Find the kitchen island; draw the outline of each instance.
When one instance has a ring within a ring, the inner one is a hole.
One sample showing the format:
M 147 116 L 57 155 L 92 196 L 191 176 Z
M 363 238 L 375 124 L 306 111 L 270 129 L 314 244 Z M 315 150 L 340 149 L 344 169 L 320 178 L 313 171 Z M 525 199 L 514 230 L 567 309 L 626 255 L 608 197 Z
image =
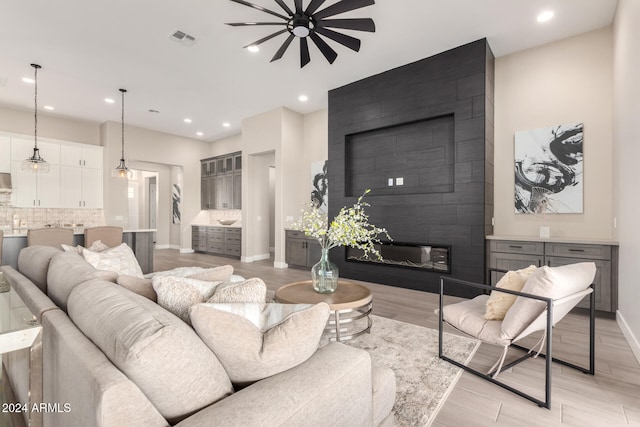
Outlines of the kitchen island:
M 123 230 L 123 242 L 127 244 L 133 251 L 144 274 L 153 272 L 153 251 L 155 244 L 155 235 L 156 229 L 133 229 L 133 230 Z M 26 233 L 13 233 L 11 234 L 4 234 L 2 256 L 2 264 L 11 266 L 17 269 L 18 256 L 21 249 L 27 246 L 27 237 Z M 84 229 L 74 228 L 74 245 L 80 245 L 84 246 Z

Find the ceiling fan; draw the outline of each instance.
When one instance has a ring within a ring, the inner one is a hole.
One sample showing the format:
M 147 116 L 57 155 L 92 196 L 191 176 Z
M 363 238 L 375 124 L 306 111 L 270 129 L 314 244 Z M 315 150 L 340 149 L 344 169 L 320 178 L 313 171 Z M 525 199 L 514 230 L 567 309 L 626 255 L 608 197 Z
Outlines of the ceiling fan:
M 274 0 L 284 11 L 286 15 L 243 0 L 229 0 L 237 3 L 256 9 L 282 19 L 282 22 L 252 22 L 226 23 L 231 26 L 283 26 L 284 28 L 244 47 L 257 46 L 275 37 L 288 32 L 289 35 L 272 58 L 271 63 L 281 58 L 296 36 L 300 39 L 300 54 L 301 68 L 311 62 L 307 37 L 311 39 L 322 53 L 329 63 L 333 64 L 337 56 L 336 51 L 328 45 L 321 35 L 358 52 L 361 44 L 359 39 L 334 31 L 328 28 L 337 28 L 360 31 L 375 32 L 375 22 L 370 18 L 330 19 L 326 18 L 375 4 L 375 0 L 341 0 L 319 11 L 318 10 L 327 0 L 311 0 L 306 9 L 303 9 L 303 0 L 294 0 L 295 8 L 291 8 L 282 0 Z

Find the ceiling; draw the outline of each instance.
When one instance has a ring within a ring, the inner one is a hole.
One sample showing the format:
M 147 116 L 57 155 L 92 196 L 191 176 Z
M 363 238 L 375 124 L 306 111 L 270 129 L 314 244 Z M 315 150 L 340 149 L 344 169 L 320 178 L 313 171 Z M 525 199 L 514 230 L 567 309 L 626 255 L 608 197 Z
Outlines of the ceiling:
M 33 110 L 33 86 L 22 81 L 22 77 L 34 76 L 30 63 L 35 62 L 43 66 L 38 75 L 39 111 L 43 114 L 99 122 L 120 121 L 120 87 L 128 90 L 125 101 L 125 123 L 210 142 L 240 132 L 242 119 L 282 106 L 304 114 L 327 107 L 327 91 L 361 79 L 485 37 L 497 57 L 609 25 L 614 17 L 617 0 L 378 0 L 375 5 L 340 15 L 334 18 L 372 17 L 376 24 L 376 33 L 337 30 L 362 39 L 362 47 L 358 54 L 329 40 L 339 56 L 333 65 L 328 64 L 318 49 L 310 43 L 311 63 L 300 69 L 298 42 L 294 41 L 280 61 L 268 62 L 286 37 L 281 35 L 261 45 L 259 53 L 250 53 L 243 47 L 275 31 L 272 27 L 229 27 L 224 22 L 273 21 L 270 15 L 227 0 L 127 0 L 91 1 L 3 0 L 0 12 L 0 105 L 24 110 Z M 169 38 L 178 29 L 196 37 L 197 41 L 191 46 L 185 46 Z M 536 22 L 537 14 L 546 9 L 552 9 L 556 16 L 544 25 Z M 275 0 L 251 0 L 256 4 L 280 12 Z M 41 109 L 49 104 L 56 109 L 50 113 Z M 303 103 L 297 99 L 304 93 L 310 99 Z M 116 100 L 114 104 L 104 103 L 107 96 Z M 327 0 L 326 6 L 338 0 Z M 284 0 L 291 6 L 294 0 Z

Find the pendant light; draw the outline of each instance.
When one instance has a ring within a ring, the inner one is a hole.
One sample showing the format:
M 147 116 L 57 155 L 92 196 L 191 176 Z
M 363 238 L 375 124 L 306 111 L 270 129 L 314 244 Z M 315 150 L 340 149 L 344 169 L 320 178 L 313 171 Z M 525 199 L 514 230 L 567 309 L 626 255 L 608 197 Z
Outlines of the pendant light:
M 122 146 L 121 157 L 120 162 L 116 169 L 118 176 L 124 178 L 128 176 L 128 169 L 125 163 L 124 152 L 124 96 L 127 91 L 124 89 L 119 89 L 122 94 Z
M 34 83 L 35 85 L 34 106 L 34 142 L 33 155 L 30 157 L 22 161 L 21 166 L 22 171 L 34 173 L 49 173 L 50 169 L 50 164 L 43 159 L 40 155 L 37 143 L 37 126 L 38 122 L 37 117 L 37 95 L 38 87 L 37 78 L 38 70 L 42 67 L 37 64 L 31 64 L 35 71 Z

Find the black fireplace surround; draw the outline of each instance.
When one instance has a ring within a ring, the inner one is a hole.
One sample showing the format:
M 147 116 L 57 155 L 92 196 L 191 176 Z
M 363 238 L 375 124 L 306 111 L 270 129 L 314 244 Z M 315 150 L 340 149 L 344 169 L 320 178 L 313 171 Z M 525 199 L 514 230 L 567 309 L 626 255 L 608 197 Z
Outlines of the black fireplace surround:
M 330 257 L 338 266 L 343 277 L 433 292 L 439 290 L 439 277 L 444 274 L 464 280 L 483 282 L 485 274 L 485 235 L 492 234 L 493 196 L 493 103 L 494 57 L 486 40 L 482 39 L 419 61 L 329 91 L 329 121 L 328 174 L 330 199 L 328 216 L 335 217 L 342 206 L 351 206 L 366 189 L 371 190 L 364 200 L 371 205 L 366 209 L 371 223 L 387 229 L 393 244 L 380 246 L 384 258 L 389 258 L 390 262 L 358 262 L 359 253 L 343 248 L 335 248 Z M 417 267 L 411 264 L 422 260 L 415 247 L 446 248 L 447 258 L 446 269 Z M 408 256 L 409 264 L 398 267 L 395 258 Z M 415 249 L 407 255 L 399 242 L 410 242 L 403 245 Z

